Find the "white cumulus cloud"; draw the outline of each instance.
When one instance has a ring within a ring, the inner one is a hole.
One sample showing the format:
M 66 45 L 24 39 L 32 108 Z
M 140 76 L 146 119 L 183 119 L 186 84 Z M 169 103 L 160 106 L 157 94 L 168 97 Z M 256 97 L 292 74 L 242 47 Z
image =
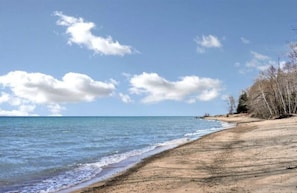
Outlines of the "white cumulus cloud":
M 48 108 L 51 113 L 51 116 L 59 116 L 63 115 L 61 113 L 61 111 L 65 110 L 65 108 L 59 104 L 51 104 L 47 105 Z
M 194 40 L 197 44 L 197 52 L 199 53 L 203 53 L 207 50 L 205 49 L 214 48 L 218 48 L 222 47 L 222 45 L 218 37 L 217 37 L 213 35 L 206 35 L 208 36 L 202 35 L 201 37 L 197 36 Z
M 10 97 L 8 93 L 2 92 L 0 98 L 0 104 L 9 102 L 10 101 Z
M 49 75 L 38 73 L 30 73 L 23 71 L 12 71 L 5 75 L 0 76 L 0 84 L 7 92 L 2 92 L 0 99 L 0 103 L 7 103 L 13 106 L 18 106 L 21 112 L 33 112 L 35 105 L 46 105 L 53 114 L 58 114 L 64 109 L 60 105 L 72 102 L 92 101 L 99 97 L 104 97 L 109 96 L 115 91 L 115 81 L 105 82 L 96 81 L 84 74 L 70 72 L 63 76 L 62 80 L 59 80 Z
M 54 15 L 59 17 L 59 20 L 57 21 L 57 25 L 63 26 L 67 27 L 66 34 L 70 36 L 68 42 L 70 45 L 74 43 L 85 47 L 99 54 L 106 55 L 118 55 L 122 56 L 128 54 L 133 54 L 133 48 L 128 45 L 123 45 L 118 42 L 113 40 L 111 36 L 106 37 L 106 38 L 94 35 L 91 31 L 96 25 L 92 22 L 87 22 L 82 18 L 78 18 L 66 15 L 61 12 L 55 11 Z
M 167 100 L 182 101 L 192 103 L 198 101 L 208 101 L 213 99 L 217 97 L 221 89 L 221 83 L 218 79 L 205 78 L 201 78 L 197 76 L 186 76 L 177 81 L 169 81 L 155 73 L 147 73 L 145 72 L 139 75 L 134 75 L 130 80 L 131 87 L 130 90 L 131 94 L 144 95 L 144 97 L 142 100 L 143 103 L 153 103 Z

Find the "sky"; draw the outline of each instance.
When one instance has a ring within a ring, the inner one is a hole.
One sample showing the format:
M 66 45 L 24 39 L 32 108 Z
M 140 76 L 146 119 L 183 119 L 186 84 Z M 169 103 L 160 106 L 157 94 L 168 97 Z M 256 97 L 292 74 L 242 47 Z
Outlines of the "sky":
M 0 115 L 7 116 L 163 116 L 198 116 L 208 114 L 224 114 L 228 112 L 227 97 L 232 96 L 237 100 L 239 95 L 253 83 L 261 71 L 272 65 L 276 66 L 288 61 L 289 44 L 297 41 L 297 32 L 293 30 L 297 25 L 297 0 L 241 0 L 83 0 L 21 0 L 0 0 Z

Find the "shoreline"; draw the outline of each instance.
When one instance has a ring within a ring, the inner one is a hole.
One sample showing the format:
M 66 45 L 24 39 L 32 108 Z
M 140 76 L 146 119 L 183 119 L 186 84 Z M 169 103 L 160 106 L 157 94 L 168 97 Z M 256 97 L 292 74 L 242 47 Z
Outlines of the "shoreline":
M 124 167 L 122 165 L 126 165 L 121 162 L 112 165 L 116 165 L 110 167 L 114 168 L 113 167 L 117 168 L 117 165 L 121 165 L 121 167 L 121 168 L 125 168 L 127 169 L 121 170 L 121 169 L 117 172 L 114 172 L 102 177 L 93 179 L 66 189 L 58 191 L 58 193 L 67 193 L 72 192 L 70 193 L 90 192 L 89 188 L 91 188 L 99 186 L 105 186 L 109 184 L 110 182 L 118 179 L 130 174 L 131 173 L 136 169 L 141 167 L 155 159 L 157 159 L 168 151 L 170 151 L 179 147 L 181 147 L 185 145 L 190 144 L 204 137 L 205 136 L 231 128 L 232 128 L 236 125 L 231 122 L 227 122 L 219 120 L 213 119 L 209 119 L 209 121 L 217 121 L 221 123 L 222 123 L 222 127 L 219 127 L 219 129 L 206 134 L 204 134 L 195 139 L 187 139 L 186 142 L 184 137 L 184 142 L 183 142 L 179 144 L 178 145 L 174 143 L 175 144 L 167 145 L 166 146 L 160 145 L 155 149 L 148 152 L 137 158 L 138 161 L 129 164 Z M 175 139 L 175 140 L 164 142 L 166 143 L 170 143 L 177 140 L 181 141 L 183 139 Z M 108 170 L 109 166 L 103 169 L 104 170 Z M 129 162 L 129 160 L 127 160 L 123 162 Z M 199 118 L 202 119 L 204 118 Z M 212 129 L 214 128 L 209 128 Z
M 210 135 L 228 130 L 237 127 L 237 123 L 238 124 L 242 123 L 247 121 L 246 120 L 242 121 L 242 116 L 240 119 L 236 118 L 234 118 L 230 119 L 223 115 L 222 115 L 217 116 L 201 117 L 198 119 L 203 119 L 213 121 L 220 121 L 223 123 L 234 124 L 234 126 L 228 127 L 221 130 L 215 131 L 208 134 L 206 134 L 199 138 L 191 141 L 186 142 L 177 146 L 173 148 L 167 149 L 158 153 L 150 155 L 150 156 L 144 158 L 139 162 L 125 170 L 113 175 L 106 179 L 91 183 L 89 182 L 84 183 L 81 185 L 68 189 L 64 191 L 59 191 L 59 193 L 98 193 L 104 192 L 108 193 L 110 191 L 107 191 L 103 190 L 107 187 L 113 186 L 114 184 L 119 182 L 148 164 L 162 158 L 164 156 L 166 157 L 168 153 L 176 149 L 180 148 L 184 146 L 190 145 Z M 250 119 L 253 121 L 258 121 L 258 119 Z M 250 121 L 248 117 L 248 122 Z M 86 184 L 87 186 L 83 185 Z
M 201 138 L 147 158 L 128 170 L 113 177 L 105 181 L 93 184 L 89 186 L 72 192 L 97 193 L 109 192 L 114 193 L 119 192 L 123 193 L 128 192 L 174 192 L 178 193 L 185 192 L 295 192 L 297 183 L 297 117 L 275 120 L 258 120 L 243 116 L 233 117 L 213 117 L 207 118 L 228 122 L 234 122 L 238 123 L 236 127 L 209 134 Z
M 63 123 L 53 127 L 53 134 L 42 138 L 43 144 L 48 144 L 53 140 L 56 142 L 54 148 L 50 148 L 45 152 L 54 152 L 60 149 L 57 159 L 53 156 L 49 156 L 37 157 L 44 152 L 44 146 L 36 146 L 36 150 L 41 147 L 36 153 L 31 155 L 36 161 L 33 168 L 36 173 L 26 173 L 26 170 L 31 169 L 31 165 L 21 165 L 16 164 L 12 167 L 5 168 L 5 161 L 3 162 L 4 170 L 2 176 L 7 174 L 8 178 L 1 182 L 0 192 L 49 192 L 66 193 L 86 187 L 98 182 L 107 180 L 116 175 L 119 174 L 140 162 L 145 158 L 188 142 L 195 140 L 208 133 L 226 128 L 229 124 L 222 124 L 221 121 L 215 121 L 197 120 L 191 116 L 169 116 L 167 117 L 112 117 L 107 120 L 101 117 L 97 118 L 82 117 L 81 119 L 72 118 L 60 119 L 60 124 L 65 121 L 69 121 L 69 128 L 77 128 L 72 130 L 65 129 Z M 49 118 L 45 119 L 37 119 L 27 123 L 34 128 L 35 120 L 38 125 L 46 121 L 51 121 L 56 118 Z M 21 172 L 25 173 L 15 180 L 17 176 L 9 178 L 13 172 Z M 39 172 L 39 162 L 50 169 Z M 36 130 L 46 134 L 47 130 L 48 124 L 42 124 L 46 127 Z M 26 122 L 26 119 L 13 118 L 18 123 Z M 34 142 L 35 130 L 31 131 L 29 137 L 32 137 Z M 96 120 L 96 127 L 92 126 L 93 120 Z M 79 130 L 82 126 L 87 128 L 83 131 Z M 53 169 L 59 165 L 51 163 L 57 163 L 61 165 L 57 169 Z M 105 124 L 98 124 L 97 121 L 103 121 Z M 26 152 L 26 148 L 20 148 L 21 151 Z M 106 124 L 111 125 L 109 130 Z M 104 132 L 98 132 L 99 128 Z M 35 142 L 31 146 L 35 148 Z M 52 139 L 48 143 L 47 139 Z M 10 151 L 6 153 L 10 156 Z M 70 143 L 75 145 L 68 146 Z M 75 125 L 79 123 L 79 127 Z

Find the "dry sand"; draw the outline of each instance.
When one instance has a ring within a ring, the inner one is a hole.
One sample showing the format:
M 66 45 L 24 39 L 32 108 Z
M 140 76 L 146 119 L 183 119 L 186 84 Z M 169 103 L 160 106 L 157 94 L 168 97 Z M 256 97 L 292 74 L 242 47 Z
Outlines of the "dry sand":
M 265 192 L 269 193 L 278 192 L 297 192 L 297 117 L 293 117 L 285 119 L 264 121 L 250 118 L 246 116 L 232 116 L 228 117 L 214 117 L 219 120 L 237 122 L 237 127 L 208 135 L 198 140 L 171 150 L 162 153 L 147 159 L 133 168 L 122 174 L 105 182 L 97 183 L 78 192 L 107 193 L 174 193 L 193 192 L 197 193 L 220 192 L 224 193 L 231 192 Z

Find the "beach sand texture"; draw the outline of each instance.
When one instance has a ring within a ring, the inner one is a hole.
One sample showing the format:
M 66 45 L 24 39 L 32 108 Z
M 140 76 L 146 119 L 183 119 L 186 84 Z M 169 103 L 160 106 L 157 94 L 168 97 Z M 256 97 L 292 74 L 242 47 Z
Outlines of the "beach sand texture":
M 297 117 L 275 120 L 260 120 L 248 118 L 247 116 L 232 116 L 228 117 L 214 117 L 224 121 L 235 121 L 238 123 L 237 127 L 208 135 L 198 140 L 168 151 L 162 153 L 147 159 L 141 163 L 120 175 L 104 182 L 98 183 L 77 192 L 102 193 L 131 193 L 135 192 L 140 193 L 174 193 L 193 192 L 197 193 L 220 192 L 262 192 L 272 193 L 275 192 L 297 192 Z

